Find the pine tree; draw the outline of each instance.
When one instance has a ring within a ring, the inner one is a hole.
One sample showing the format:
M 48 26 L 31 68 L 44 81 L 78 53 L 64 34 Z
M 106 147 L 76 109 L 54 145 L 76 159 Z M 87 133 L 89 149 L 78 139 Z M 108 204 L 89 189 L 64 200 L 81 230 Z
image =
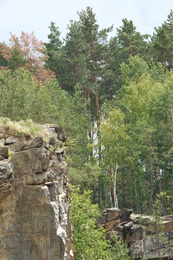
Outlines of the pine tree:
M 172 44 L 173 38 L 173 11 L 171 10 L 166 21 L 160 26 L 157 28 L 155 28 L 155 31 L 151 39 L 151 47 L 152 55 L 154 56 L 154 60 L 157 61 L 161 62 L 167 69 L 171 70 L 173 67 L 173 48 Z

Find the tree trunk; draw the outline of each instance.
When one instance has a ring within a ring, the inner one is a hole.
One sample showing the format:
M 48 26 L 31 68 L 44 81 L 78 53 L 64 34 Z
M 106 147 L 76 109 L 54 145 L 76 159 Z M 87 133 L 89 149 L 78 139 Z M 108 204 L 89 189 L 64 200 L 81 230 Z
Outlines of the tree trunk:
M 118 201 L 116 191 L 116 171 L 112 170 L 114 169 L 112 168 L 109 169 L 110 183 L 110 201 L 111 207 L 115 207 L 118 208 Z
M 121 179 L 122 187 L 122 208 L 125 208 L 125 179 L 124 172 L 122 169 L 122 175 Z
M 0 99 L 0 112 L 1 110 L 1 109 L 3 97 L 4 88 L 2 84 L 1 94 Z M 1 116 L 2 116 L 2 115 L 1 114 Z
M 12 95 L 10 107 L 9 115 L 10 119 L 12 119 L 13 107 L 14 97 L 15 89 L 15 88 L 12 84 Z

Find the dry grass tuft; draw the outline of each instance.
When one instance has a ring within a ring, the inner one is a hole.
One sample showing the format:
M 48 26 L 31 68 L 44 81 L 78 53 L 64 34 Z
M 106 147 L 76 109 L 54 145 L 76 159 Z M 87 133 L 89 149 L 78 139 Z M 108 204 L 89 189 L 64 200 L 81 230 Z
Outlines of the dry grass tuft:
M 6 139 L 7 137 L 12 136 L 19 139 L 23 139 L 29 137 L 29 138 L 33 138 L 37 136 L 41 136 L 47 142 L 52 135 L 53 135 L 45 125 L 40 125 L 35 123 L 31 120 L 22 121 L 18 122 L 12 121 L 8 118 L 0 117 L 0 139 Z

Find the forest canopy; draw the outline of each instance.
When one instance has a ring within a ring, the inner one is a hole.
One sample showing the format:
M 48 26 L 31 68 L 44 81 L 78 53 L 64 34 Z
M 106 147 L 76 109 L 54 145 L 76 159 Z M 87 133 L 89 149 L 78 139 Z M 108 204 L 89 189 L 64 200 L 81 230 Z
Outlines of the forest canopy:
M 88 6 L 85 10 L 78 11 L 78 20 L 69 22 L 66 37 L 62 40 L 58 26 L 52 21 L 49 27 L 48 41 L 44 43 L 36 38 L 34 33 L 21 32 L 20 38 L 10 33 L 10 45 L 0 42 L 0 116 L 9 118 L 15 121 L 31 119 L 37 123 L 56 123 L 64 127 L 68 135 L 67 145 L 68 149 L 67 158 L 70 169 L 70 182 L 81 186 L 81 192 L 87 189 L 92 190 L 91 200 L 102 208 L 111 206 L 130 207 L 140 213 L 152 213 L 153 205 L 158 193 L 165 192 L 171 197 L 173 178 L 172 172 L 173 162 L 173 78 L 173 11 L 171 10 L 166 20 L 159 27 L 154 29 L 153 35 L 144 35 L 137 31 L 133 21 L 124 18 L 120 27 L 116 29 L 116 36 L 109 36 L 113 26 L 99 30 L 95 12 Z M 164 205 L 163 212 L 164 214 L 170 205 Z

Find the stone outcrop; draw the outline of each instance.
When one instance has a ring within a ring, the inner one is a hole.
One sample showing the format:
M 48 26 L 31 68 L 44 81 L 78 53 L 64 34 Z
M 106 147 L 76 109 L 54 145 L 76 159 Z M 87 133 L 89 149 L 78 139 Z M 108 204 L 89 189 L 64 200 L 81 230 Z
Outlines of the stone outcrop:
M 0 260 L 73 260 L 73 255 L 71 248 L 71 229 L 69 221 L 68 179 L 67 176 L 68 171 L 62 142 L 66 139 L 65 134 L 56 126 L 44 126 L 48 132 L 47 141 L 40 136 L 33 137 L 27 134 L 20 138 L 13 136 L 0 135 L 0 144 Z
M 152 216 L 148 216 L 137 214 L 132 214 L 132 210 L 128 209 L 124 209 L 121 211 L 116 208 L 109 208 L 104 210 L 102 215 L 97 222 L 106 228 L 107 232 L 108 238 L 112 239 L 111 234 L 115 233 L 123 239 L 127 244 L 130 250 L 131 255 L 136 259 L 144 258 L 153 260 L 162 259 L 173 259 L 173 216 L 167 216 L 156 219 Z

